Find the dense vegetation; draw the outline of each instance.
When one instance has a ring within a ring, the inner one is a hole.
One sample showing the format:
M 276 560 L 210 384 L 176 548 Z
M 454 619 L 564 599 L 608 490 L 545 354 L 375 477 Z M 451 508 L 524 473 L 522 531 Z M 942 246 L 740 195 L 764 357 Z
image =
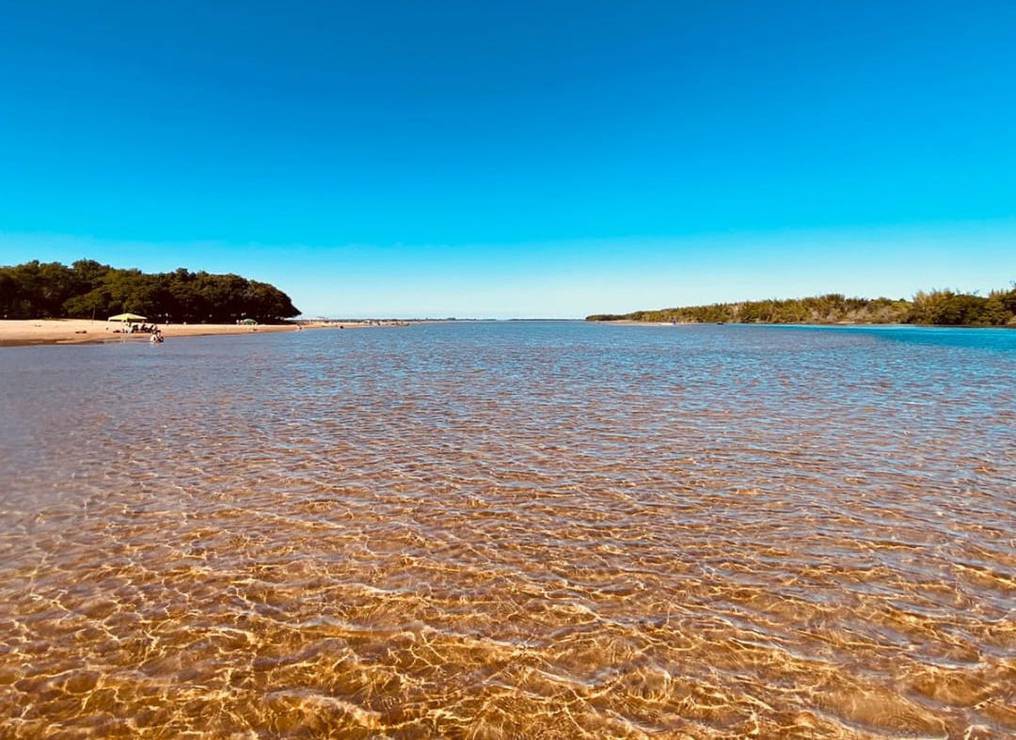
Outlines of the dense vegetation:
M 905 323 L 939 325 L 998 326 L 1016 325 L 1016 283 L 1008 291 L 992 291 L 987 297 L 944 290 L 917 293 L 912 300 L 881 298 L 871 299 L 846 297 L 838 294 L 796 299 L 754 301 L 640 311 L 621 315 L 599 314 L 586 317 L 591 321 L 629 320 L 651 322 L 706 323 L 722 322 L 741 323 Z
M 230 323 L 243 318 L 251 318 L 261 322 L 274 322 L 300 314 L 286 294 L 270 284 L 248 280 L 236 275 L 217 275 L 180 269 L 170 273 L 146 274 L 136 269 L 118 269 L 90 260 L 79 260 L 69 267 L 56 262 L 42 263 L 35 261 L 15 266 L 0 267 L 0 318 L 14 319 L 35 318 L 103 318 L 123 312 L 137 313 L 158 322 Z

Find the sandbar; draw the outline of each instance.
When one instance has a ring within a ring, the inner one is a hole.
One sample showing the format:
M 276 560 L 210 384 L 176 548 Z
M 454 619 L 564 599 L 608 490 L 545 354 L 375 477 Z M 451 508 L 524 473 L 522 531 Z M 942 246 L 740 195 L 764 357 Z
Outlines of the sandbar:
M 122 328 L 118 323 L 99 320 L 77 319 L 31 319 L 27 320 L 0 320 L 0 347 L 45 344 L 73 344 L 130 341 L 148 341 L 149 334 L 122 334 L 117 331 Z M 162 333 L 167 339 L 179 337 L 217 335 L 246 335 L 254 333 L 290 332 L 305 329 L 341 328 L 346 329 L 396 325 L 402 322 L 334 321 L 311 321 L 280 324 L 260 324 L 256 326 L 229 324 L 158 324 Z

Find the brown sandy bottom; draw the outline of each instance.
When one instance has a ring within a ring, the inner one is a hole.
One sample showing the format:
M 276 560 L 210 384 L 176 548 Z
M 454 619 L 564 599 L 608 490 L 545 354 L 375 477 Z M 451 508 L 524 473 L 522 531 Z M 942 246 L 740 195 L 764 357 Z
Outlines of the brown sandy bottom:
M 5 418 L 22 421 L 19 435 L 5 431 L 0 572 L 0 736 L 136 736 L 551 737 L 1000 737 L 1016 733 L 1016 654 L 1013 477 L 1012 438 L 1012 389 L 1004 385 L 1009 360 L 986 361 L 962 389 L 947 390 L 953 355 L 908 356 L 891 379 L 856 380 L 849 365 L 871 362 L 872 348 L 838 337 L 856 357 L 797 358 L 797 377 L 742 385 L 742 394 L 722 393 L 744 370 L 683 357 L 684 382 L 664 386 L 603 378 L 626 369 L 661 379 L 676 369 L 669 349 L 630 331 L 631 351 L 592 345 L 483 348 L 437 326 L 424 346 L 413 332 L 371 332 L 296 338 L 273 357 L 265 344 L 190 345 L 177 362 L 134 351 L 165 395 L 157 401 L 129 396 L 114 406 L 89 399 L 111 368 L 130 367 L 130 349 L 108 365 L 103 357 L 40 378 L 26 352 L 2 370 L 18 392 L 0 396 Z M 77 404 L 73 420 L 55 414 L 70 398 Z M 230 377 L 214 372 L 229 357 Z

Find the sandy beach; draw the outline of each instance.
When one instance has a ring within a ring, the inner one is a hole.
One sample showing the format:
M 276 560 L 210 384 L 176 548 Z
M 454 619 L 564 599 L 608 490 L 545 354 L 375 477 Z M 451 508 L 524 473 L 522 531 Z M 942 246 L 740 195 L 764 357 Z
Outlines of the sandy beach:
M 70 344 L 121 341 L 148 341 L 149 335 L 145 334 L 125 335 L 115 332 L 121 328 L 119 324 L 100 320 L 74 319 L 38 319 L 34 320 L 0 320 L 0 347 L 42 344 Z M 316 321 L 312 322 L 273 325 L 244 326 L 232 324 L 158 324 L 166 339 L 192 336 L 241 334 L 297 331 L 301 328 L 312 329 L 365 328 L 372 326 L 396 325 L 396 322 L 345 321 L 341 322 Z

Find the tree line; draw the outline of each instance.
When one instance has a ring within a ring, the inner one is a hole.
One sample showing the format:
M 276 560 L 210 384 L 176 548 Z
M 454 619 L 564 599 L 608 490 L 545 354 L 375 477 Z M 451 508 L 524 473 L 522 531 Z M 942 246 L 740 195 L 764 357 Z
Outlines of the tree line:
M 13 266 L 0 266 L 0 318 L 15 319 L 50 318 L 103 318 L 125 312 L 138 313 L 156 322 L 231 323 L 249 317 L 263 323 L 276 322 L 299 315 L 289 296 L 271 284 L 246 279 L 237 275 L 193 272 L 183 268 L 167 273 L 147 274 L 137 269 L 119 269 L 91 260 L 78 260 L 69 267 L 57 262 L 44 263 L 33 261 Z
M 1010 289 L 993 291 L 987 296 L 945 290 L 919 291 L 911 300 L 883 298 L 850 298 L 837 294 L 794 299 L 752 301 L 638 311 L 626 314 L 597 314 L 586 317 L 590 321 L 627 320 L 649 322 L 706 323 L 774 323 L 779 324 L 802 323 L 904 323 L 930 325 L 1001 326 L 1016 326 L 1016 283 Z

